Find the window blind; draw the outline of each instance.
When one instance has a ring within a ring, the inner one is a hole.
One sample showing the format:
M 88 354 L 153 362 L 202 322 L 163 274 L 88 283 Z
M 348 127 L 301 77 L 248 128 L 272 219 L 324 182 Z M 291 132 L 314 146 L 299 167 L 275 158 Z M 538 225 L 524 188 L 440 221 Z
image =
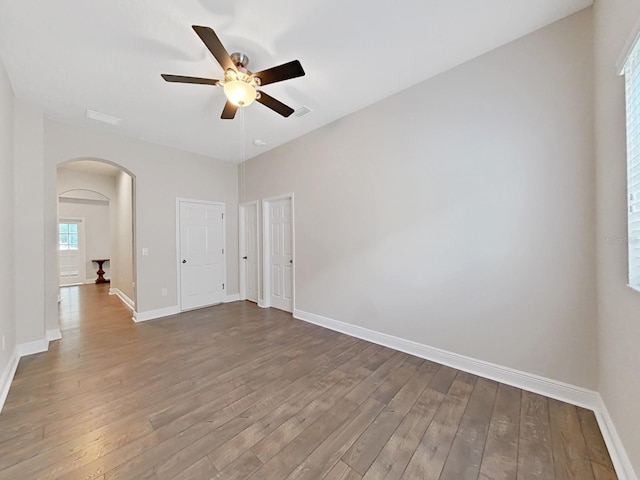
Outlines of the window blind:
M 640 52 L 639 43 L 636 43 L 631 52 L 626 62 L 624 71 L 626 88 L 626 117 L 627 139 L 627 181 L 628 215 L 628 248 L 629 284 L 634 287 L 640 288 Z

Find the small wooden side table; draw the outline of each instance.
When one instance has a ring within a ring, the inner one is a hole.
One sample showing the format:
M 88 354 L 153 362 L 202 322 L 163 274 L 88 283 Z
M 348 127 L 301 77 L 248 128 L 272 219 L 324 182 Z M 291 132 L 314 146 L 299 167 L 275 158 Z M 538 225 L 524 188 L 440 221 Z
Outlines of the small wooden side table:
M 95 282 L 97 284 L 105 283 L 109 283 L 110 281 L 104 278 L 104 274 L 103 265 L 104 263 L 109 261 L 111 259 L 94 259 L 91 261 L 97 263 L 99 268 L 98 267 L 97 273 L 98 277 Z

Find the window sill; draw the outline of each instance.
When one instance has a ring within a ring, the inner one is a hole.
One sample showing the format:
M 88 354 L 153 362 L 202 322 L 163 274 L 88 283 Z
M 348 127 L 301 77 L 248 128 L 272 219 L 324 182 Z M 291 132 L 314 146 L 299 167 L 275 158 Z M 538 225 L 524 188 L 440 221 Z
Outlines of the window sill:
M 627 284 L 628 287 L 637 292 L 640 293 L 640 286 L 634 286 L 630 284 Z

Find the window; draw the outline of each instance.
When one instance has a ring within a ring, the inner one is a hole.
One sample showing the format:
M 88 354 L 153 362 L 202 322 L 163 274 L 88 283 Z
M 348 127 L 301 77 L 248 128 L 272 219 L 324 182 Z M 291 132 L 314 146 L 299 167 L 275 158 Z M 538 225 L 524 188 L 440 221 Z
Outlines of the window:
M 627 154 L 627 188 L 628 210 L 628 232 L 627 236 L 628 252 L 629 285 L 634 288 L 640 290 L 640 46 L 640 42 L 636 42 L 629 54 L 624 66 L 623 72 L 625 76 L 626 104 Z
M 63 251 L 74 250 L 78 250 L 78 225 L 75 223 L 59 223 L 59 250 Z

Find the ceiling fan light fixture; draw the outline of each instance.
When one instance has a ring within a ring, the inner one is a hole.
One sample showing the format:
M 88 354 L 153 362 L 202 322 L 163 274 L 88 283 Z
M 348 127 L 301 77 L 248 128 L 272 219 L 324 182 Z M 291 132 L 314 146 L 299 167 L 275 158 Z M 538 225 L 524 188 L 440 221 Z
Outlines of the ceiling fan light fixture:
M 223 80 L 177 75 L 162 74 L 162 78 L 167 82 L 178 83 L 210 85 L 222 86 L 227 99 L 220 118 L 226 120 L 234 119 L 238 107 L 245 107 L 256 101 L 285 118 L 294 113 L 293 109 L 264 92 L 260 92 L 256 89 L 262 86 L 295 78 L 306 75 L 298 59 L 255 73 L 248 70 L 249 58 L 245 54 L 236 52 L 229 55 L 215 32 L 209 27 L 193 25 L 193 29 L 225 72 Z
M 224 83 L 224 92 L 230 102 L 237 106 L 245 107 L 251 104 L 256 98 L 257 92 L 254 86 L 249 83 L 239 80 L 232 80 Z

